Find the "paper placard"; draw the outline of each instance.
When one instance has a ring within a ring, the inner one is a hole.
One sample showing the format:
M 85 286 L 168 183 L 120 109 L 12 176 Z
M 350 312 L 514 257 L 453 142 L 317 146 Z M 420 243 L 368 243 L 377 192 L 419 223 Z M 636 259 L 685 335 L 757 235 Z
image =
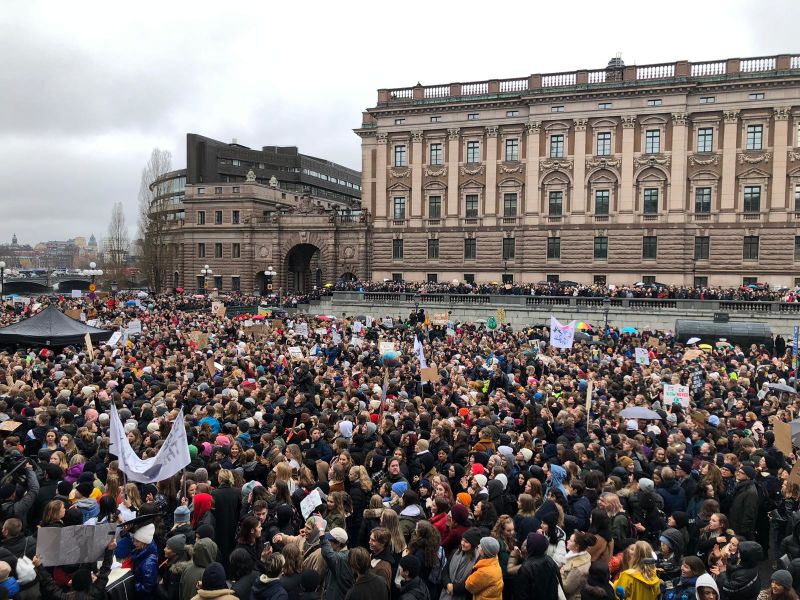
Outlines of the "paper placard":
M 352 328 L 353 332 L 357 334 L 361 332 L 364 326 L 360 321 L 355 321 L 352 326 Z
M 351 339 L 351 344 L 354 346 L 361 348 L 363 345 L 364 339 L 360 337 L 354 336 Z
M 288 347 L 288 351 L 292 359 L 297 360 L 303 359 L 304 357 L 303 353 L 301 348 L 297 346 L 291 346 L 293 347 Z
M 394 352 L 395 347 L 393 342 L 379 342 L 379 351 L 381 356 L 383 356 L 390 352 Z
M 313 513 L 315 509 L 323 504 L 320 494 L 318 489 L 315 489 L 307 495 L 300 503 L 301 511 L 304 519 L 307 519 Z
M 82 294 L 81 290 L 77 290 L 73 289 L 72 291 L 71 289 L 71 297 L 74 298 L 81 298 Z
M 392 328 L 394 325 L 393 319 L 390 317 L 384 317 L 381 321 L 382 325 L 388 328 Z
M 94 350 L 90 334 L 86 332 L 84 339 L 86 347 L 87 354 L 89 357 L 90 361 L 94 361 Z
M 441 313 L 433 313 L 431 317 L 431 323 L 434 325 L 447 325 L 449 320 L 449 316 L 447 312 Z
M 650 363 L 649 354 L 646 348 L 635 348 L 635 355 L 636 363 L 640 365 L 649 365 Z
M 106 343 L 110 346 L 116 346 L 122 337 L 122 333 L 118 331 L 115 331 Z
M 446 331 L 446 336 L 449 337 L 455 337 L 456 333 L 456 331 L 452 328 L 447 328 Z
M 37 533 L 37 541 L 36 554 L 42 559 L 42 565 L 46 567 L 71 564 L 95 563 L 103 558 L 107 546 L 114 537 L 116 529 L 116 524 L 100 524 L 98 525 L 81 525 L 62 527 L 42 527 Z
M 309 337 L 308 332 L 308 327 L 307 323 L 298 323 L 295 330 L 296 335 L 306 338 L 308 338 Z
M 427 368 L 420 369 L 421 380 L 424 382 L 440 382 L 440 376 L 438 370 L 435 365 Z
M 683 361 L 688 361 L 693 360 L 704 355 L 703 350 L 697 349 L 689 349 L 684 353 L 683 357 Z
M 340 334 L 336 331 L 333 331 L 331 335 L 333 343 L 335 344 L 339 344 L 342 342 L 342 338 Z
M 128 324 L 127 328 L 127 333 L 130 335 L 142 335 L 142 325 L 140 319 L 132 319 Z
M 669 406 L 677 401 L 685 408 L 688 408 L 690 401 L 689 387 L 688 386 L 664 384 L 663 390 L 664 392 L 664 399 L 665 405 Z
M 10 420 L 0 423 L 0 431 L 4 431 L 11 432 L 15 431 L 23 423 Z
M 323 336 L 327 335 L 327 329 L 325 328 L 317 328 L 314 330 L 317 335 Z

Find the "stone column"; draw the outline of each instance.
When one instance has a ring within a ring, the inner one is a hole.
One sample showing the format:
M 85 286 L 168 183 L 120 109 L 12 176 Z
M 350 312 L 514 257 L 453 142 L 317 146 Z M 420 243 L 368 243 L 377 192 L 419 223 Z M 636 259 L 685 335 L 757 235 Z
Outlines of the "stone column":
M 377 140 L 376 169 L 376 191 L 374 200 L 375 206 L 375 210 L 374 214 L 377 219 L 385 219 L 387 215 L 387 155 L 388 135 L 385 133 L 377 133 Z
M 738 128 L 739 110 L 728 110 L 724 112 L 724 124 L 722 162 L 721 201 L 720 210 L 731 212 L 735 210 L 736 188 L 736 168 L 738 137 Z
M 574 161 L 573 174 L 573 184 L 571 208 L 571 213 L 576 214 L 585 214 L 587 209 L 586 204 L 586 192 L 585 179 L 586 163 L 585 159 L 586 147 L 586 131 L 588 119 L 574 119 L 575 128 L 573 157 Z
M 538 186 L 539 154 L 541 125 L 541 121 L 529 121 L 526 126 L 527 128 L 526 145 L 526 165 L 525 188 L 523 214 L 534 214 L 538 213 L 538 199 L 539 193 Z
M 786 183 L 788 152 L 788 121 L 791 107 L 787 106 L 774 108 L 773 155 L 772 159 L 773 169 L 771 184 L 772 188 L 771 192 L 770 211 L 786 211 Z
M 687 113 L 672 113 L 672 122 L 671 171 L 670 193 L 668 207 L 668 212 L 674 212 L 681 213 L 685 212 L 686 203 L 687 171 Z
M 448 186 L 447 189 L 447 197 L 446 216 L 451 217 L 459 217 L 459 158 L 460 128 L 448 128 L 447 175 Z
M 498 214 L 497 205 L 497 140 L 498 126 L 490 126 L 485 128 L 486 138 L 486 154 L 484 162 L 486 171 L 485 182 L 486 187 L 485 192 L 484 215 L 490 216 Z
M 422 199 L 423 192 L 422 187 L 423 138 L 423 131 L 411 131 L 412 144 L 411 159 L 411 183 L 410 218 L 421 218 L 423 214 Z
M 632 213 L 634 209 L 634 192 L 635 194 L 633 175 L 634 141 L 636 118 L 635 116 L 626 116 L 622 118 L 623 133 L 622 146 L 622 161 L 621 172 L 622 178 L 620 190 L 619 213 Z
M 375 199 L 372 195 L 372 184 L 375 180 L 374 166 L 372 158 L 372 151 L 374 148 L 374 133 L 370 132 L 373 135 L 361 134 L 362 138 L 362 176 L 361 203 L 371 214 L 375 215 Z

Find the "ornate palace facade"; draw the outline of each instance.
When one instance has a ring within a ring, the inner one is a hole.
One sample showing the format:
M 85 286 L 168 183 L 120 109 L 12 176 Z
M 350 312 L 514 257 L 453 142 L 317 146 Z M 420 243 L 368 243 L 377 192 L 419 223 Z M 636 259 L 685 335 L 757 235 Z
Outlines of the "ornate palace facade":
M 362 138 L 362 205 L 373 216 L 371 279 L 511 281 L 572 280 L 583 282 L 632 283 L 643 280 L 677 284 L 730 285 L 765 281 L 777 285 L 796 285 L 800 263 L 800 55 L 780 56 L 692 63 L 686 61 L 646 66 L 626 66 L 616 57 L 606 68 L 508 79 L 379 90 L 377 105 L 363 113 L 362 126 L 354 131 Z

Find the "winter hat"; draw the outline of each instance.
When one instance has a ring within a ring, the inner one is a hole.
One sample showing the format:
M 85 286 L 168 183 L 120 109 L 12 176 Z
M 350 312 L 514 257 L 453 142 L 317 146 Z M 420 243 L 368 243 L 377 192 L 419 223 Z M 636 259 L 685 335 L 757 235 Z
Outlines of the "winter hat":
M 185 523 L 189 523 L 191 519 L 191 513 L 190 509 L 186 506 L 178 506 L 174 511 L 174 524 Z
M 482 538 L 482 534 L 480 529 L 473 527 L 464 532 L 462 537 L 474 548 L 480 544 Z
M 197 446 L 193 445 L 189 445 L 188 448 L 189 454 L 191 459 L 192 459 L 196 458 L 198 454 L 198 450 Z
M 402 496 L 404 492 L 408 489 L 409 486 L 407 481 L 399 481 L 393 484 L 392 484 L 391 488 L 392 492 L 398 496 Z
M 482 550 L 485 557 L 490 558 L 496 556 L 499 552 L 499 542 L 492 537 L 483 537 L 480 541 L 480 546 Z
M 172 550 L 175 554 L 180 555 L 186 552 L 186 536 L 182 534 L 178 534 L 171 537 L 167 540 L 166 546 Z
M 629 431 L 633 431 L 638 430 L 638 422 L 632 419 L 627 421 L 626 425 L 626 429 Z
M 504 490 L 507 488 L 508 483 L 508 479 L 505 473 L 501 473 L 495 476 L 495 480 L 500 481 L 502 485 Z
M 679 468 L 688 474 L 691 472 L 693 463 L 690 458 L 683 458 L 678 464 L 678 468 Z
M 651 479 L 647 478 L 641 478 L 638 482 L 640 490 L 652 492 L 654 489 L 654 483 Z
M 750 465 L 745 465 L 741 467 L 741 469 L 750 480 L 754 480 L 756 478 L 757 474 L 755 468 Z
M 459 502 L 450 507 L 450 512 L 455 522 L 461 525 L 468 525 L 469 513 L 468 508 Z
M 623 456 L 618 459 L 618 463 L 623 467 L 626 469 L 630 466 L 633 465 L 633 461 L 630 457 L 626 456 Z
M 790 572 L 782 569 L 783 570 L 776 570 L 771 577 L 771 581 L 777 583 L 783 587 L 784 589 L 789 590 L 793 588 L 793 578 Z
M 520 452 L 523 456 L 524 460 L 526 463 L 530 461 L 533 455 L 533 451 L 527 448 L 523 448 L 519 450 L 521 451 Z
M 76 592 L 88 592 L 92 584 L 92 578 L 91 571 L 87 569 L 82 568 L 75 571 L 72 576 L 71 583 L 72 590 Z
M 134 539 L 139 542 L 145 544 L 150 544 L 153 540 L 155 529 L 154 524 L 150 523 L 136 530 L 133 535 Z
M 419 575 L 422 566 L 420 560 L 413 555 L 409 554 L 401 558 L 400 563 L 399 562 L 400 567 L 409 572 L 411 578 L 415 578 Z
M 206 591 L 213 590 L 221 590 L 228 589 L 224 568 L 219 562 L 211 562 L 205 569 L 202 576 L 202 589 Z
M 478 474 L 474 476 L 474 479 L 479 485 L 482 488 L 486 487 L 486 485 L 488 481 L 485 475 L 482 474 Z
M 302 572 L 300 578 L 300 584 L 304 592 L 311 592 L 316 590 L 319 586 L 321 578 L 318 572 L 313 569 L 308 569 L 303 571 Z
M 730 472 L 732 477 L 735 474 L 736 470 L 736 466 L 730 463 L 724 463 L 722 467 L 722 469 L 726 469 Z
M 470 506 L 472 502 L 472 498 L 469 493 L 465 492 L 461 492 L 456 495 L 457 500 L 466 507 Z
M 549 546 L 548 539 L 543 535 L 537 532 L 532 532 L 528 534 L 526 541 L 526 547 L 528 556 L 540 556 L 544 554 Z
M 92 484 L 87 482 L 81 482 L 76 487 L 77 492 L 84 498 L 90 498 L 94 488 Z

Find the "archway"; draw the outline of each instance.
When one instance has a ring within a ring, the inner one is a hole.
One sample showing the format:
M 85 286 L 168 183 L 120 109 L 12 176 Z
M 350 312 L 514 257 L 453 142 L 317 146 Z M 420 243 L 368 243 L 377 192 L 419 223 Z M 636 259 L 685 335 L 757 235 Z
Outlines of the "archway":
M 312 286 L 320 286 L 323 278 L 320 259 L 320 249 L 313 244 L 303 243 L 291 248 L 286 257 L 287 291 L 297 293 L 305 293 L 310 291 Z
M 338 278 L 340 282 L 346 282 L 357 281 L 357 278 L 354 273 L 353 273 L 349 271 L 341 274 L 339 278 Z
M 62 292 L 67 291 L 75 290 L 88 291 L 91 282 L 88 280 L 84 280 L 62 280 L 58 282 L 58 290 Z

